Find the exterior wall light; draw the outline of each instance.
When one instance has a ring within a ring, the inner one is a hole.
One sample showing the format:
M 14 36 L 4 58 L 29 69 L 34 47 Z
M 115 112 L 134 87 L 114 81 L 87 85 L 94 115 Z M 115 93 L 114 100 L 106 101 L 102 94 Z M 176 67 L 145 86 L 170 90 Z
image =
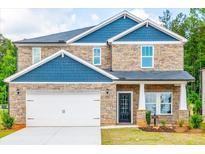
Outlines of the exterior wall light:
M 19 95 L 20 93 L 20 89 L 17 88 L 16 90 L 16 94 Z
M 105 91 L 108 96 L 110 92 L 110 90 L 109 89 L 105 89 L 107 90 Z

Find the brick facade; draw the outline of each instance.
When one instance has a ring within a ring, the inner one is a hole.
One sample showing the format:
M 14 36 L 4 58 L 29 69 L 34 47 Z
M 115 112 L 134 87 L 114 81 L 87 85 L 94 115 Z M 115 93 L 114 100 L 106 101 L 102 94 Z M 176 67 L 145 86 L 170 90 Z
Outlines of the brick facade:
M 139 85 L 135 84 L 131 85 L 100 84 L 81 84 L 83 85 L 71 84 L 58 84 L 9 84 L 9 91 L 10 114 L 15 117 L 17 123 L 25 123 L 26 117 L 26 90 L 33 89 L 57 89 L 61 90 L 80 89 L 99 89 L 102 91 L 101 96 L 101 125 L 115 125 L 117 122 L 117 91 L 133 91 L 133 124 L 145 123 L 145 111 L 139 110 L 138 111 L 139 92 Z M 183 70 L 183 44 L 154 44 L 154 69 L 144 69 L 147 70 L 158 70 L 162 71 L 169 70 Z M 141 67 L 141 45 L 113 45 L 112 50 L 112 70 L 130 71 L 143 70 Z M 111 65 L 110 58 L 110 50 L 108 46 L 42 46 L 41 53 L 41 58 L 43 59 L 55 53 L 61 49 L 65 50 L 92 64 L 93 52 L 93 47 L 101 47 L 101 61 L 102 65 L 97 67 L 104 69 L 110 69 Z M 173 98 L 172 115 L 164 116 L 159 116 L 159 120 L 165 119 L 171 124 L 176 124 L 179 119 L 188 120 L 188 111 L 179 111 L 180 87 L 175 85 L 145 85 L 145 91 L 160 92 L 169 91 L 173 92 Z M 22 70 L 33 64 L 32 63 L 32 46 L 18 46 L 18 71 Z M 105 94 L 105 89 L 110 89 L 110 95 Z M 20 93 L 18 96 L 16 93 L 16 88 L 20 89 Z
M 99 67 L 103 69 L 110 69 L 110 50 L 108 46 L 42 46 L 41 49 L 41 58 L 42 60 L 47 57 L 50 56 L 55 53 L 62 49 L 63 49 L 80 58 L 92 64 L 93 64 L 93 48 L 96 47 L 100 47 L 101 49 L 101 65 L 97 67 Z M 32 47 L 30 46 L 19 46 L 18 49 L 18 59 L 17 63 L 18 71 L 20 71 L 32 65 Z
M 140 127 L 146 127 L 147 126 L 146 117 L 146 110 L 137 110 L 136 118 L 137 120 L 136 119 L 136 124 Z
M 133 91 L 133 123 L 139 125 L 145 125 L 145 111 L 139 110 L 138 111 L 139 91 L 139 85 L 126 85 L 104 84 L 84 84 L 80 85 L 74 84 L 9 84 L 9 102 L 10 112 L 11 116 L 15 117 L 16 123 L 26 124 L 26 90 L 34 90 L 38 89 L 43 90 L 49 89 L 56 90 L 70 90 L 79 89 L 83 90 L 92 89 L 96 89 L 101 90 L 101 125 L 115 125 L 117 122 L 117 91 Z M 169 91 L 173 92 L 173 114 L 168 116 L 159 116 L 159 120 L 167 120 L 169 124 L 176 124 L 180 120 L 185 120 L 186 123 L 188 119 L 188 111 L 179 111 L 179 93 L 180 87 L 172 85 L 145 85 L 145 91 L 154 91 L 156 92 Z M 18 96 L 16 93 L 17 88 L 20 90 L 20 94 Z M 105 93 L 106 89 L 109 89 L 109 94 Z
M 45 90 L 49 89 L 56 90 L 75 90 L 79 89 L 84 90 L 90 89 L 88 90 L 101 90 L 101 124 L 104 125 L 111 125 L 116 124 L 116 85 L 114 84 L 84 84 L 80 85 L 74 84 L 10 84 L 9 87 L 9 104 L 10 112 L 11 116 L 15 117 L 16 124 L 17 123 L 25 124 L 26 122 L 26 90 L 37 90 L 35 89 L 41 90 Z M 18 96 L 16 93 L 17 88 L 18 89 L 20 90 L 20 94 Z M 106 89 L 109 89 L 109 94 L 105 93 Z
M 179 110 L 179 112 L 178 123 L 181 119 L 182 120 L 184 121 L 184 125 L 187 126 L 188 126 L 189 113 L 188 110 Z
M 183 70 L 183 44 L 154 44 L 154 67 L 152 70 L 159 70 L 163 71 L 168 70 Z M 151 69 L 141 69 L 141 45 L 112 45 L 112 69 L 115 70 L 128 71 L 145 70 L 149 70 Z M 43 59 L 53 54 L 61 49 L 63 49 L 92 64 L 93 56 L 92 57 L 93 52 L 92 51 L 94 47 L 101 47 L 101 63 L 102 63 L 99 67 L 103 69 L 110 69 L 111 65 L 110 60 L 110 50 L 108 46 L 76 46 L 71 45 L 67 46 L 41 46 L 41 58 Z M 18 71 L 26 68 L 32 64 L 32 46 L 18 46 L 18 61 L 17 63 L 18 67 Z
M 183 70 L 183 44 L 155 44 L 154 47 L 154 68 L 150 69 L 142 69 L 141 66 L 141 45 L 135 45 L 113 45 L 112 50 L 112 55 L 113 59 L 112 60 L 112 70 L 115 71 L 128 71 L 151 70 L 166 71 L 170 71 Z

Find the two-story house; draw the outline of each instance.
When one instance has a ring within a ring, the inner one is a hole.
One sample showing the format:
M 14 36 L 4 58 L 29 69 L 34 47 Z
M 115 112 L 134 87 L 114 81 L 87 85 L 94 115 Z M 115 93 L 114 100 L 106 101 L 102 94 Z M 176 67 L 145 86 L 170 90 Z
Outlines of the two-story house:
M 191 75 L 184 70 L 184 51 L 183 47 L 187 40 L 181 36 L 148 19 L 143 20 L 126 11 L 120 13 L 102 22 L 95 26 L 58 33 L 40 37 L 22 40 L 15 43 L 18 48 L 17 61 L 18 72 L 4 80 L 9 84 L 9 108 L 11 116 L 15 117 L 17 123 L 22 123 L 28 126 L 93 126 L 106 125 L 129 124 L 136 124 L 143 127 L 146 123 L 145 114 L 148 109 L 154 114 L 158 115 L 159 119 L 167 120 L 171 124 L 176 124 L 178 120 L 188 120 L 188 114 L 186 96 L 186 84 L 194 79 Z

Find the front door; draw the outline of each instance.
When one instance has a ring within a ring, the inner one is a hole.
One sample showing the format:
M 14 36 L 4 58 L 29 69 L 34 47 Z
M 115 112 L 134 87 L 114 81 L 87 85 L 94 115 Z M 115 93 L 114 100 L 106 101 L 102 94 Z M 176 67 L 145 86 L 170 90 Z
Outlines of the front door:
M 119 93 L 119 100 L 118 98 L 119 102 L 118 102 L 119 104 L 119 122 L 123 122 L 130 123 L 131 121 L 131 93 Z

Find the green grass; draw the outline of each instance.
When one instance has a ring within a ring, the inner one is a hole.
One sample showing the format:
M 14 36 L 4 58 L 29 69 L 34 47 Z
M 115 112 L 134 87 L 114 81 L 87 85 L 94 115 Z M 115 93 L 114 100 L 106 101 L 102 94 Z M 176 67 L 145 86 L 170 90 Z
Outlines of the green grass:
M 13 130 L 11 129 L 9 130 L 0 130 L 0 138 L 4 137 L 16 131 L 17 130 Z
M 205 143 L 205 133 L 196 134 L 186 133 L 170 133 L 162 132 L 164 133 L 158 132 L 147 132 L 140 130 L 136 128 L 118 128 L 116 129 L 102 129 L 102 144 L 107 145 L 111 144 L 114 145 L 124 145 L 122 144 L 129 145 L 136 145 L 134 144 L 141 145 L 167 145 L 171 144 L 176 145 L 204 145 Z
M 201 126 L 202 129 L 205 129 L 205 123 L 202 123 Z

